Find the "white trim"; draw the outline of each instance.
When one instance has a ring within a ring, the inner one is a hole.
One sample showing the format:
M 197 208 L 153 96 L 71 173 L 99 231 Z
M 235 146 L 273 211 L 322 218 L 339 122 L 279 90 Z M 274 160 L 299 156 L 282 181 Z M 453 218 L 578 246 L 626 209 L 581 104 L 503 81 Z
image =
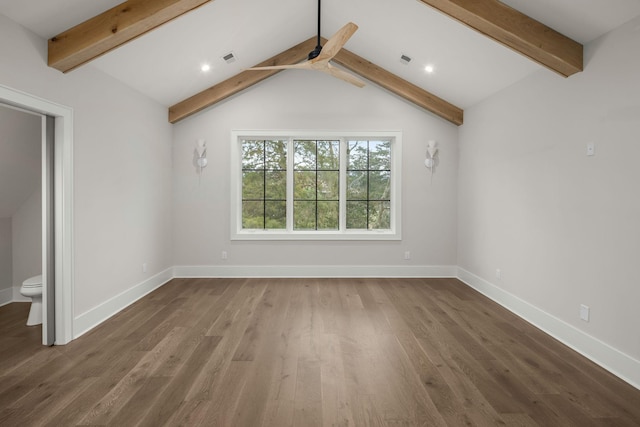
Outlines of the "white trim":
M 257 266 L 237 265 L 233 266 L 219 265 L 202 265 L 198 266 L 174 266 L 174 277 L 179 278 L 208 277 L 234 277 L 241 278 L 250 277 L 279 278 L 431 278 L 444 277 L 449 278 L 456 277 L 457 267 L 449 265 L 441 266 L 401 266 L 391 265 L 383 266 L 377 265 L 373 266 L 333 265 L 299 266 Z
M 402 220 L 402 132 L 398 130 L 383 131 L 271 130 L 232 130 L 230 156 L 231 167 L 230 192 L 230 240 L 245 240 L 334 241 L 377 241 L 402 240 L 401 224 Z M 347 230 L 345 218 L 346 194 L 346 150 L 341 148 L 340 159 L 340 230 L 314 231 L 293 231 L 293 188 L 292 184 L 293 162 L 292 141 L 299 138 L 340 140 L 342 148 L 348 139 L 376 139 L 392 141 L 391 160 L 390 230 Z M 280 139 L 288 141 L 287 170 L 287 230 L 242 230 L 242 153 L 240 141 L 242 138 L 261 139 Z
M 491 299 L 541 330 L 635 387 L 640 389 L 640 361 L 633 358 L 558 318 L 550 314 L 462 268 L 458 267 L 458 279 L 479 292 Z
M 55 117 L 55 210 L 55 269 L 56 339 L 55 344 L 65 344 L 71 341 L 73 336 L 73 273 L 74 269 L 73 256 L 73 109 L 5 86 L 0 84 L 0 102 L 4 103 L 26 110 Z
M 273 241 L 352 241 L 385 241 L 390 240 L 397 241 L 402 240 L 401 236 L 392 231 L 386 230 L 349 230 L 341 232 L 335 231 L 315 231 L 311 232 L 299 231 L 292 231 L 287 233 L 277 230 L 242 230 L 231 236 L 231 240 L 244 241 L 266 240 Z
M 41 115 L 41 234 L 42 268 L 41 272 L 42 282 L 42 317 L 43 321 L 42 334 L 42 345 L 48 345 L 53 344 L 55 340 L 55 277 L 51 277 L 51 272 L 55 276 L 55 217 L 56 213 L 55 200 L 56 177 L 55 134 L 51 134 L 49 127 L 52 119 L 45 115 Z M 49 302 L 53 296 L 53 313 L 48 313 L 51 306 Z M 55 119 L 53 119 L 53 130 L 55 133 Z M 49 321 L 53 321 L 54 325 L 49 325 Z M 54 337 L 48 336 L 53 332 Z M 53 288 L 53 295 L 49 294 Z
M 9 288 L 8 288 L 0 290 L 0 306 L 3 306 L 13 302 L 13 287 Z
M 76 339 L 87 332 L 121 311 L 141 298 L 152 292 L 165 284 L 173 278 L 173 268 L 168 268 L 121 293 L 115 296 L 75 318 L 74 325 L 75 334 L 73 338 Z

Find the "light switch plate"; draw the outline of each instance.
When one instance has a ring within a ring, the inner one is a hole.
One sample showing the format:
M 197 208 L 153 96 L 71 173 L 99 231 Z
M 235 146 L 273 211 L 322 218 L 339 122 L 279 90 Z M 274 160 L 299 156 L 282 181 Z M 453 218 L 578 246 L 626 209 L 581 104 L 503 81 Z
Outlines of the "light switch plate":
M 590 310 L 591 309 L 587 306 L 583 304 L 581 304 L 580 309 L 580 316 L 581 320 L 588 322 L 589 322 Z

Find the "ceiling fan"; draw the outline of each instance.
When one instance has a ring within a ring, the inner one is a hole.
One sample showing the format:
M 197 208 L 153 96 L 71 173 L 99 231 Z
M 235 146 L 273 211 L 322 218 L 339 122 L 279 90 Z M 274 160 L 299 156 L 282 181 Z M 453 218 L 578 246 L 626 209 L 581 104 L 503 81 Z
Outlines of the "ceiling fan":
M 294 69 L 309 69 L 321 71 L 343 80 L 359 87 L 364 87 L 365 83 L 357 77 L 352 74 L 334 66 L 330 62 L 359 27 L 350 21 L 339 30 L 328 40 L 324 47 L 321 44 L 320 28 L 321 16 L 321 0 L 318 0 L 318 25 L 317 44 L 315 49 L 309 53 L 307 61 L 297 64 L 255 67 L 247 69 L 249 70 L 271 70 Z

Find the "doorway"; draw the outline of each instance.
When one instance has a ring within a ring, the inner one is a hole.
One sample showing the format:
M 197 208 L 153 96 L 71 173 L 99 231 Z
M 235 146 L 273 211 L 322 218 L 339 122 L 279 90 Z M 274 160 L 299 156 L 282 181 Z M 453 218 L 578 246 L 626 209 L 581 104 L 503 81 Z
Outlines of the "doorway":
M 43 138 L 43 115 L 0 104 L 0 286 L 3 290 L 2 303 L 17 301 L 32 303 L 32 299 L 22 296 L 19 286 L 28 279 L 33 282 L 39 276 L 43 274 L 43 248 L 47 246 L 43 228 L 43 219 L 45 215 L 43 201 L 43 188 L 47 188 L 48 181 L 42 179 L 45 168 L 45 158 L 46 142 Z M 30 321 L 42 316 L 42 309 L 40 315 L 29 312 Z M 33 302 L 34 311 L 42 304 Z M 45 320 L 42 327 L 46 329 L 48 324 Z M 54 335 L 47 333 L 48 341 Z M 50 299 L 54 292 L 49 292 Z
M 70 108 L 0 85 L 0 103 L 42 116 L 43 166 L 42 170 L 43 182 L 43 212 L 48 213 L 43 216 L 43 240 L 47 243 L 43 248 L 43 344 L 48 345 L 56 344 L 61 345 L 66 344 L 73 339 L 73 252 L 72 191 L 72 145 L 73 113 Z

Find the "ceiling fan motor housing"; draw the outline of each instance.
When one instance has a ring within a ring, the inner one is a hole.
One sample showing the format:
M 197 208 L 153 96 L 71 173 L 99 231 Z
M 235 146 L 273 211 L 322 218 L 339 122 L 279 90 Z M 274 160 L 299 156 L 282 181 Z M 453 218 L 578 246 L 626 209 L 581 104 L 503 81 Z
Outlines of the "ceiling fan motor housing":
M 323 46 L 318 45 L 315 49 L 308 54 L 308 60 L 311 60 L 315 58 L 321 53 L 322 47 Z

